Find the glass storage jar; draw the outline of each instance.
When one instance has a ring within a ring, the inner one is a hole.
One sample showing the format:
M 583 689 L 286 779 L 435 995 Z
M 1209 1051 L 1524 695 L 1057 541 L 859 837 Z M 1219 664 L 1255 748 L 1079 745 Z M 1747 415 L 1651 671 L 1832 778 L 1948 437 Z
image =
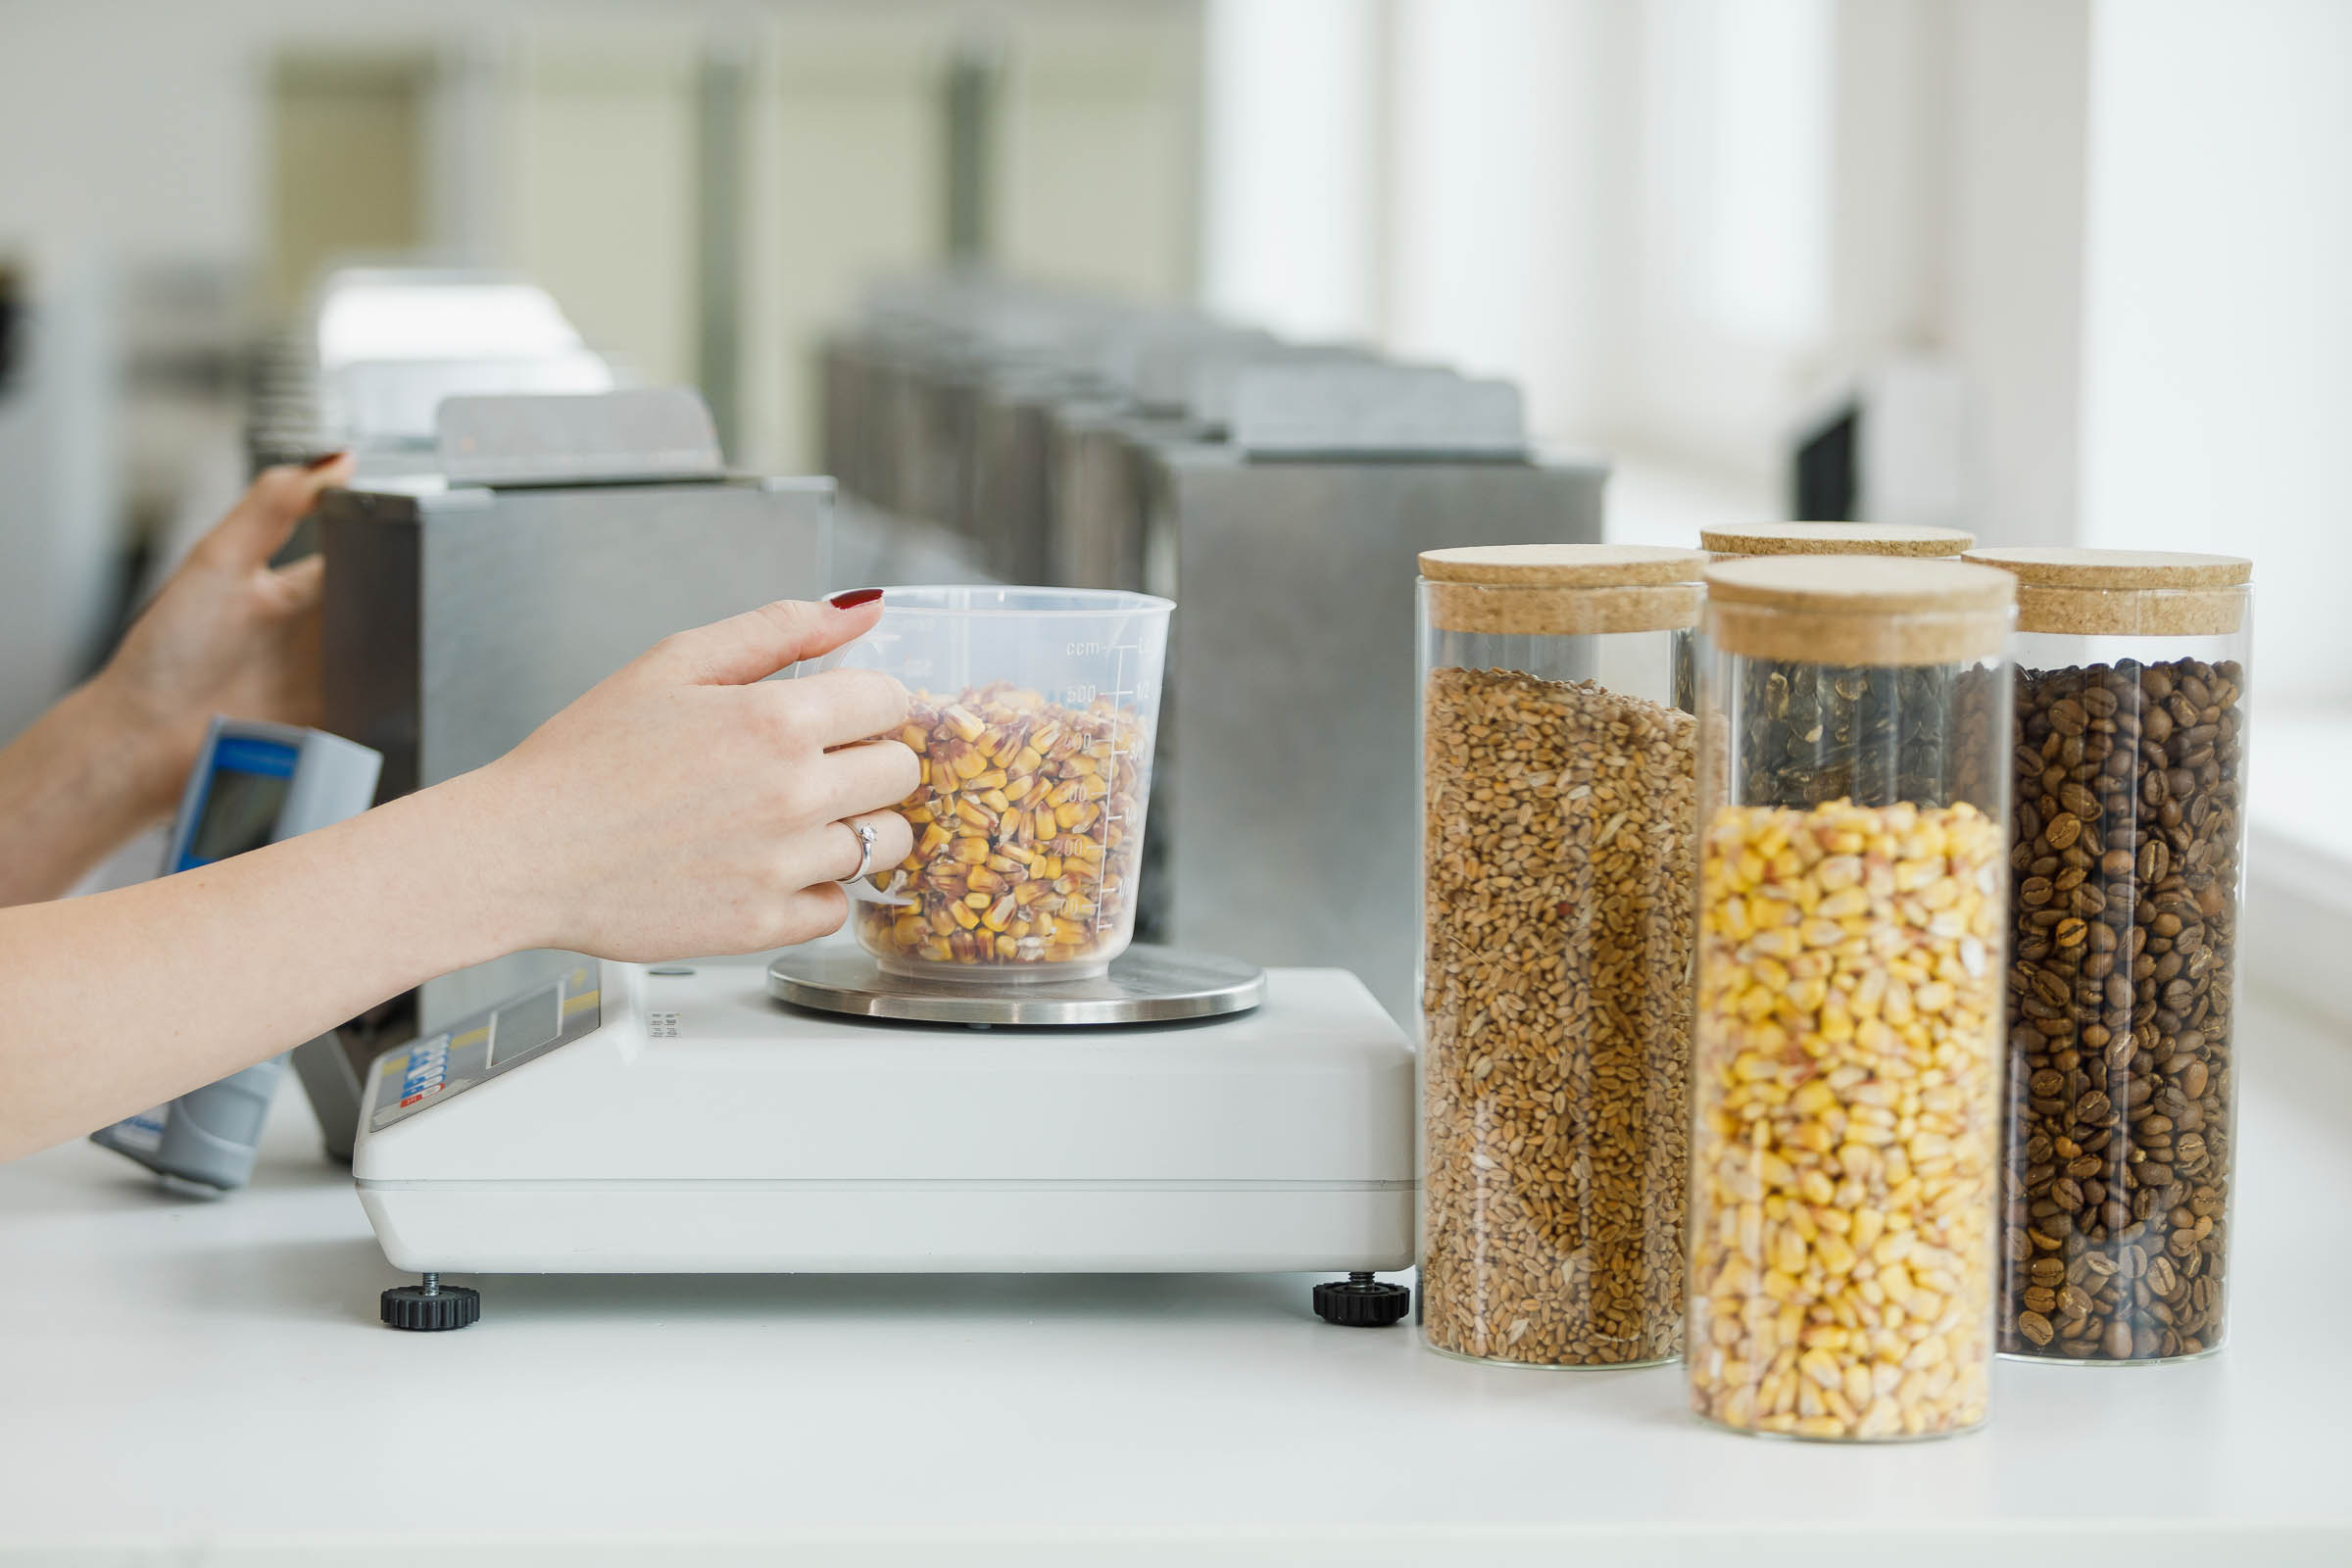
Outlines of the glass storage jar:
M 853 926 L 860 943 L 886 972 L 926 979 L 984 983 L 1079 978 L 1102 974 L 1132 941 L 1171 601 L 1136 593 L 1000 586 L 888 587 L 873 630 L 809 667 L 878 668 L 900 679 L 911 696 L 909 719 L 899 735 L 921 760 L 921 787 L 900 807 L 914 832 L 907 859 L 853 885 Z
M 2010 865 L 2012 880 L 2008 1122 L 2003 1182 L 2005 1276 L 1998 1329 L 2001 1350 L 2018 1356 L 2099 1363 L 2162 1361 L 2210 1354 L 2224 1343 L 2234 1130 L 2236 941 L 2244 866 L 2243 780 L 2251 564 L 2239 557 L 2020 547 L 1980 551 L 1971 558 L 2012 572 L 2018 581 Z
M 1993 1230 L 1999 1154 L 2007 662 L 2014 580 L 1989 568 L 1943 562 L 1823 556 L 1713 564 L 1700 652 L 1701 826 L 1692 1101 L 1688 1381 L 1694 1410 L 1733 1430 L 1842 1441 L 1927 1437 L 1971 1429 L 1985 1417 L 1997 1264 Z M 1795 696 L 1835 691 L 1851 720 L 1831 728 Z
M 1420 556 L 1419 619 L 1424 797 L 1421 1301 L 1425 1343 L 1447 1354 L 1537 1367 L 1643 1365 L 1673 1358 L 1682 1347 L 1688 1067 L 1695 825 L 1695 717 L 1673 700 L 1690 661 L 1704 557 L 1692 551 L 1635 546 L 1541 545 L 1434 551 Z

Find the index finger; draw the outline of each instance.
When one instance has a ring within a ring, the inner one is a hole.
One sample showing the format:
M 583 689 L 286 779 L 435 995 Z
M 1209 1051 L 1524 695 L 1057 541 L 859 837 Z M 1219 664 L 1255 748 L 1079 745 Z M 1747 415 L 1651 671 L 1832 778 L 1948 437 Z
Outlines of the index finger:
M 904 726 L 909 711 L 909 696 L 898 680 L 877 670 L 839 669 L 793 679 L 764 682 L 760 688 L 790 714 L 799 731 L 828 748 L 885 735 Z
M 303 517 L 313 510 L 322 490 L 349 483 L 354 471 L 349 452 L 325 455 L 303 466 L 281 466 L 269 468 L 258 476 L 241 499 L 197 546 L 197 552 L 216 564 L 237 568 L 262 566 L 285 543 Z

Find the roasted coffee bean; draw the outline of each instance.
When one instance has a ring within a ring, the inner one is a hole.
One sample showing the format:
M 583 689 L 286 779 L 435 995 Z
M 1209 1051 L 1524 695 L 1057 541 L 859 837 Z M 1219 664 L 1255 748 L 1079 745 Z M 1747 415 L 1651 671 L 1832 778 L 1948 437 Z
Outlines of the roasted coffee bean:
M 2012 749 L 2013 961 L 2008 971 L 2012 1095 L 2005 1190 L 2014 1195 L 2001 1348 L 2014 1352 L 2098 1360 L 2198 1354 L 2222 1340 L 2232 1142 L 2234 962 L 2242 817 L 2243 672 L 2236 664 L 2183 661 L 2017 672 Z

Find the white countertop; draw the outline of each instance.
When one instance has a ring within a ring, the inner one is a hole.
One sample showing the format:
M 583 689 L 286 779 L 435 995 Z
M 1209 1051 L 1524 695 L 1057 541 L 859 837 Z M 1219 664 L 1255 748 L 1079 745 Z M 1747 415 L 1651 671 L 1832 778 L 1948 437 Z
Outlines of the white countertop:
M 283 1094 L 255 1187 L 223 1202 L 175 1200 L 120 1157 L 76 1143 L 0 1171 L 0 1562 L 404 1563 L 454 1561 L 937 1563 L 977 1564 L 1286 1562 L 1426 1565 L 1582 1545 L 1581 1562 L 1973 1564 L 2022 1551 L 2048 1563 L 2344 1563 L 2352 1544 L 2352 1038 L 2258 1004 L 2240 1028 L 2248 1067 L 2230 1348 L 2206 1363 L 2139 1370 L 2001 1365 L 1989 1430 L 1917 1446 L 1838 1449 L 1720 1435 L 1683 1412 L 1680 1372 L 1548 1373 L 1466 1365 L 1422 1350 L 1413 1330 L 1334 1330 L 1311 1318 L 1305 1277 L 487 1278 L 480 1325 L 453 1335 L 402 1335 L 376 1325 L 376 1292 L 394 1283 L 346 1182 L 322 1164 L 298 1092 Z

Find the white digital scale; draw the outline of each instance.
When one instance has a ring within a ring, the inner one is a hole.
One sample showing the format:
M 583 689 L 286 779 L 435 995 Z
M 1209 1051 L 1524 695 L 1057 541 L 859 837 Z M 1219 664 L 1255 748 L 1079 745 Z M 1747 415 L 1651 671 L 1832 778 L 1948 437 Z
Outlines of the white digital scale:
M 1314 1293 L 1328 1320 L 1373 1325 L 1403 1317 L 1407 1294 L 1370 1276 L 1410 1266 L 1414 1232 L 1413 1056 L 1402 1034 L 1352 974 L 1331 969 L 1273 970 L 1138 947 L 1098 980 L 968 987 L 886 977 L 858 950 L 836 946 L 756 957 L 647 966 L 586 960 L 560 980 L 377 1058 L 367 1082 L 353 1170 L 361 1201 L 391 1263 L 425 1280 L 385 1293 L 384 1321 L 402 1328 L 461 1328 L 479 1315 L 477 1293 L 439 1285 L 441 1273 L 702 1272 L 1348 1272 Z

